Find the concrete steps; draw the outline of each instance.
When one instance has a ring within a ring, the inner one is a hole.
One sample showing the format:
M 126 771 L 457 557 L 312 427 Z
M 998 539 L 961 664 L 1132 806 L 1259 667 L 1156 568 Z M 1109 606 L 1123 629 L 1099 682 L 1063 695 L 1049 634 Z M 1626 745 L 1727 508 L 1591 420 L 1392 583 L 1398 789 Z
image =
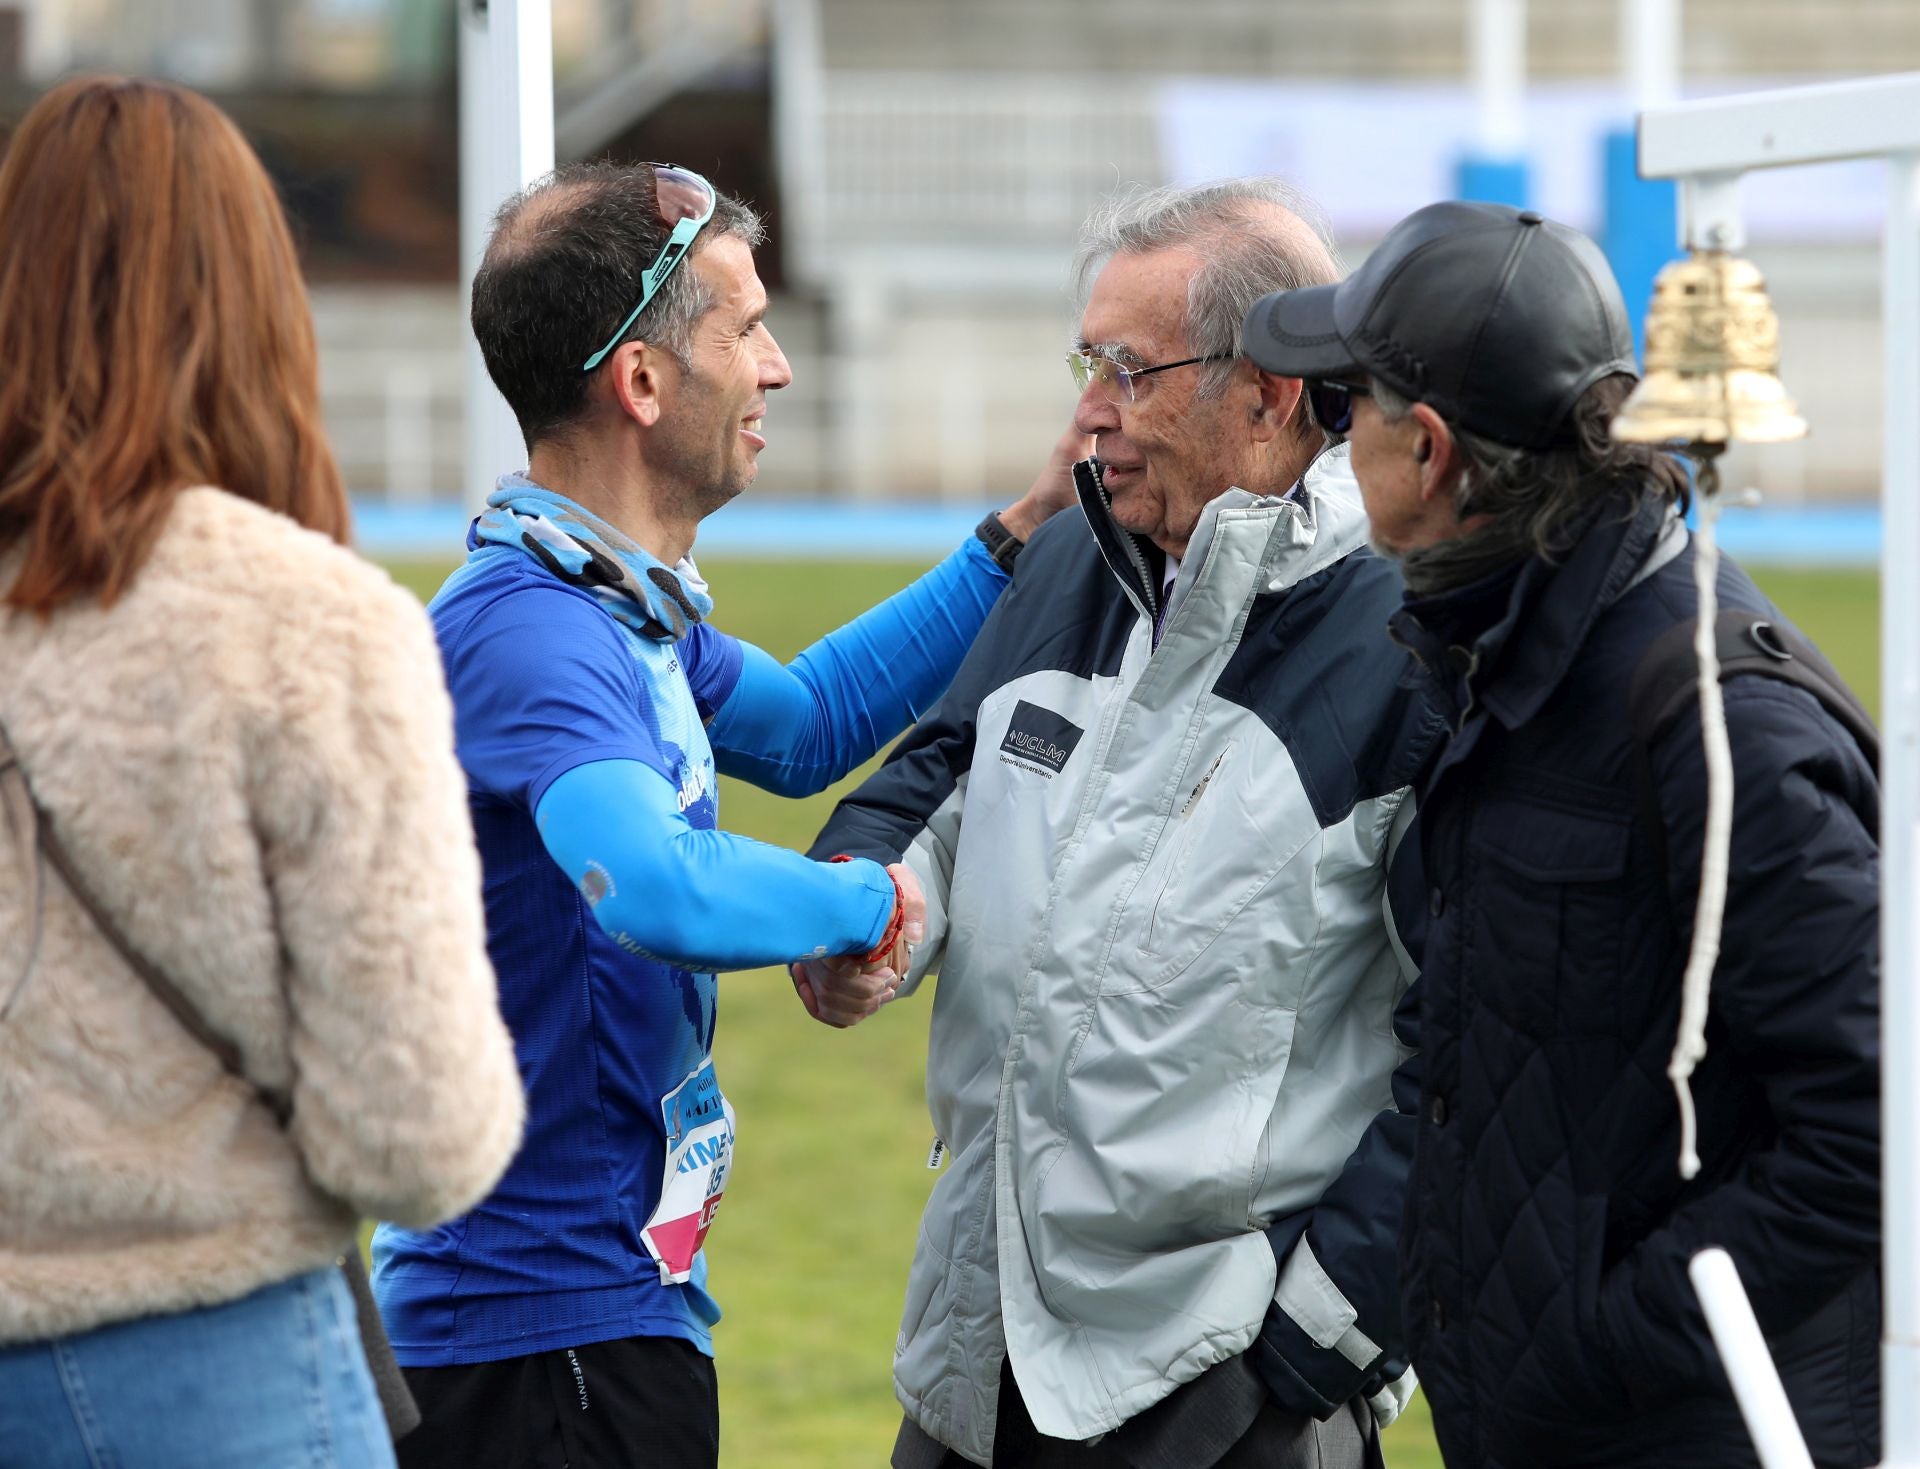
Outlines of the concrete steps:
M 823 42 L 830 66 L 852 70 L 908 67 L 1077 73 L 1346 78 L 1456 78 L 1465 72 L 1465 0 L 1185 0 L 1175 6 L 1160 0 L 821 0 Z M 1682 66 L 1688 76 L 1849 75 L 1920 68 L 1920 8 L 1910 0 L 1685 0 Z M 1535 0 L 1528 12 L 1530 72 L 1541 79 L 1615 74 L 1619 0 Z

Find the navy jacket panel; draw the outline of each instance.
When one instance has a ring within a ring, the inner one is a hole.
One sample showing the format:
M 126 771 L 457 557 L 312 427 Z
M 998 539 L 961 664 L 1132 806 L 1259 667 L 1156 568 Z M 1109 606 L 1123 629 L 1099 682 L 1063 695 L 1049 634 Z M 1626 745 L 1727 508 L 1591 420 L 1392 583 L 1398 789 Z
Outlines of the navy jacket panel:
M 1421 820 L 1431 914 L 1419 989 L 1426 1090 L 1401 1261 L 1412 1349 L 1449 1462 L 1493 1465 L 1755 1463 L 1684 1267 L 1707 1244 L 1727 1248 L 1746 1284 L 1819 1463 L 1856 1466 L 1877 1460 L 1877 1281 L 1879 1183 L 1876 779 L 1854 741 L 1807 692 L 1757 676 L 1724 684 L 1736 782 L 1729 892 L 1703 1062 L 1693 1077 L 1703 1169 L 1690 1183 L 1678 1177 L 1678 1107 L 1667 1076 L 1698 887 L 1705 799 L 1704 759 L 1697 718 L 1674 720 L 1649 753 L 1663 832 L 1646 830 L 1626 695 L 1652 639 L 1696 612 L 1691 547 L 1635 584 L 1666 523 L 1663 506 L 1649 500 L 1629 519 L 1603 518 L 1558 566 L 1534 558 L 1515 574 L 1407 608 L 1394 622 L 1459 728 L 1422 793 Z M 1779 616 L 1738 567 L 1723 561 L 1717 584 L 1721 604 Z
M 841 853 L 888 863 L 897 861 L 925 822 L 951 794 L 973 759 L 975 711 L 995 689 L 1025 674 L 1050 669 L 1089 678 L 1111 675 L 1119 668 L 1137 612 L 1119 591 L 1082 518 L 1070 512 L 1056 515 L 1038 527 L 1014 564 L 1011 583 L 1002 593 L 944 695 L 924 717 L 897 742 L 878 772 L 841 801 L 809 851 L 817 860 Z
M 1214 688 L 1217 695 L 1246 707 L 1272 729 L 1291 755 L 1322 827 L 1338 824 L 1359 802 L 1413 783 L 1444 733 L 1444 721 L 1429 702 L 1403 693 L 1400 662 L 1366 621 L 1377 612 L 1384 622 L 1401 604 L 1403 583 L 1396 565 L 1364 548 L 1279 594 L 1258 598 L 1242 636 Z M 1288 677 L 1276 678 L 1273 671 L 1284 664 Z

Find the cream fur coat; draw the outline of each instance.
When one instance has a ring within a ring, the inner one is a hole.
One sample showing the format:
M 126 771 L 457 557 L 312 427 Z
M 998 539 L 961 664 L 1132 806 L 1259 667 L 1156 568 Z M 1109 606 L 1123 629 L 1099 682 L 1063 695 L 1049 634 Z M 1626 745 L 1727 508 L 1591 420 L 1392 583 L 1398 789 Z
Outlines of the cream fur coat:
M 243 1053 L 248 1076 L 293 1097 L 289 1130 L 182 1028 L 96 930 L 48 868 L 38 957 L 0 1028 L 0 1344 L 67 1334 L 117 1320 L 221 1302 L 329 1262 L 350 1245 L 361 1215 L 424 1226 L 467 1209 L 493 1186 L 518 1145 L 524 1103 L 485 948 L 479 870 L 436 647 L 422 607 L 375 568 L 285 518 L 213 488 L 185 492 L 135 586 L 109 610 L 78 603 L 45 620 L 0 608 L 0 711 L 36 793 L 98 898 L 129 937 Z M 15 835 L 0 812 L 0 1003 L 14 989 L 34 927 Z M 0 557 L 0 588 L 12 583 L 18 551 Z

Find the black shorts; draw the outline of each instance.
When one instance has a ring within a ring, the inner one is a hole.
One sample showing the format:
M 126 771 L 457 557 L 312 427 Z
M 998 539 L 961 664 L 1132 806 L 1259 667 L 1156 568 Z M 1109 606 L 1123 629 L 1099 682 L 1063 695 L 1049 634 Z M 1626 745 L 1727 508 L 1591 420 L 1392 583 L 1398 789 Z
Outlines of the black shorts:
M 401 1469 L 687 1469 L 716 1469 L 718 1453 L 717 1383 L 712 1359 L 678 1338 L 637 1337 L 465 1366 L 406 1369 L 405 1376 L 422 1412 L 422 1424 L 395 1446 Z

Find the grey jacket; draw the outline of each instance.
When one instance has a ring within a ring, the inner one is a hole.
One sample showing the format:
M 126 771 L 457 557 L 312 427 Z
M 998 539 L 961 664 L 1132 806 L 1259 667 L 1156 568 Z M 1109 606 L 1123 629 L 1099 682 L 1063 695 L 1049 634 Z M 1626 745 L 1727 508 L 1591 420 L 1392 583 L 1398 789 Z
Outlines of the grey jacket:
M 989 1463 L 1003 1357 L 1041 1433 L 1079 1441 L 1107 1433 L 1259 1339 L 1303 1390 L 1289 1406 L 1315 1413 L 1365 1391 L 1389 1418 L 1404 1398 L 1393 1255 L 1412 1119 L 1395 1109 L 1393 1077 L 1412 1052 L 1392 1026 L 1412 970 L 1387 915 L 1389 862 L 1412 815 L 1408 785 L 1443 729 L 1398 683 L 1404 659 L 1383 632 L 1401 589 L 1396 571 L 1364 549 L 1365 523 L 1343 456 L 1325 456 L 1285 501 L 1230 490 L 1205 510 L 1175 584 L 1157 647 L 1159 552 L 1115 526 L 1091 468 L 1080 471 L 1084 518 L 1064 514 L 1035 537 L 952 689 L 891 760 L 834 814 L 818 848 L 908 859 L 928 891 L 929 930 L 906 985 L 937 969 L 927 1087 L 933 1121 L 952 1158 L 925 1210 L 896 1351 L 895 1388 L 913 1422 L 972 1461 Z

